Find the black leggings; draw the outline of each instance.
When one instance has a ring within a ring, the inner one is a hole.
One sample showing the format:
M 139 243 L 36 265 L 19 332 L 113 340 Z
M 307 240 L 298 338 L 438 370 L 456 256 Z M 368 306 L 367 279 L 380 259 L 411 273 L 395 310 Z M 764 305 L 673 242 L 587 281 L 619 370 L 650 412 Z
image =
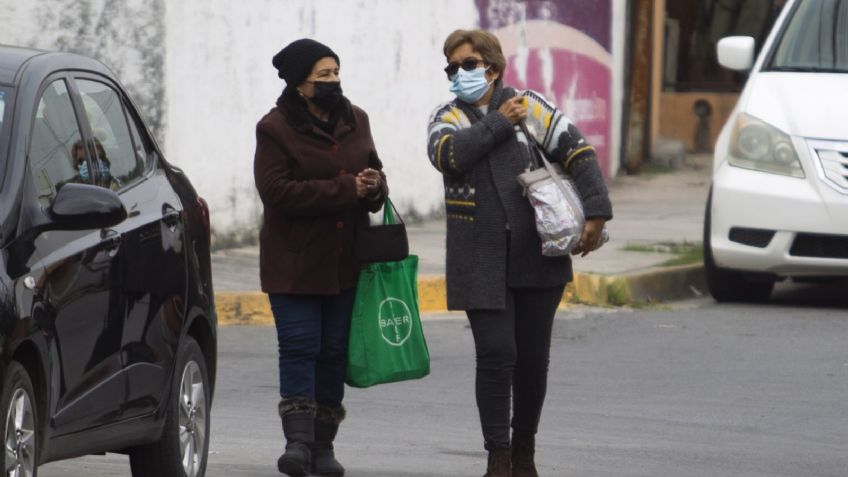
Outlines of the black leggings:
M 502 310 L 467 310 L 475 342 L 477 366 L 476 371 L 476 396 L 486 449 L 509 448 L 511 404 L 514 410 L 512 425 L 514 434 L 529 437 L 536 434 L 546 393 L 550 350 L 553 321 L 565 286 L 559 286 L 552 288 L 507 288 L 506 308 Z

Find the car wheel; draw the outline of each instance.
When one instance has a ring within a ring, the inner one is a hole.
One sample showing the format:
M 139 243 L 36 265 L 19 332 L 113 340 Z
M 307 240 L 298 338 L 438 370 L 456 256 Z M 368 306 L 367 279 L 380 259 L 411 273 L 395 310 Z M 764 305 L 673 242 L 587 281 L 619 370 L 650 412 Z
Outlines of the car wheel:
M 175 378 L 166 417 L 165 428 L 159 442 L 135 448 L 130 451 L 130 460 L 133 477 L 204 477 L 208 452 L 210 420 L 209 382 L 205 360 L 199 345 L 190 337 L 186 337 L 179 350 Z
M 2 454 L 2 461 L 3 475 L 10 477 L 35 477 L 37 473 L 38 430 L 33 387 L 28 374 L 22 365 L 12 360 L 9 366 L 4 384 L 0 401 L 5 418 L 5 450 Z
M 757 281 L 747 279 L 743 273 L 738 271 L 722 268 L 716 265 L 713 258 L 710 239 L 711 223 L 711 191 L 707 201 L 704 223 L 704 263 L 708 288 L 714 299 L 719 302 L 760 302 L 768 300 L 774 287 L 774 281 L 766 279 Z

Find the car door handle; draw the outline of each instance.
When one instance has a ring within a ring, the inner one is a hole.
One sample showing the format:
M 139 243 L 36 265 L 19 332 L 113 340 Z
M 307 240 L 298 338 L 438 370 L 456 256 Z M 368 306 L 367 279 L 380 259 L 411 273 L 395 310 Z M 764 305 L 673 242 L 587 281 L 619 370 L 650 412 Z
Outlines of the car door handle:
M 108 253 L 110 257 L 114 257 L 117 253 L 122 241 L 122 235 L 113 229 L 103 229 L 101 232 L 101 237 L 100 248 Z
M 181 219 L 181 213 L 173 208 L 167 205 L 163 206 L 163 214 L 162 219 L 171 232 L 175 231 Z

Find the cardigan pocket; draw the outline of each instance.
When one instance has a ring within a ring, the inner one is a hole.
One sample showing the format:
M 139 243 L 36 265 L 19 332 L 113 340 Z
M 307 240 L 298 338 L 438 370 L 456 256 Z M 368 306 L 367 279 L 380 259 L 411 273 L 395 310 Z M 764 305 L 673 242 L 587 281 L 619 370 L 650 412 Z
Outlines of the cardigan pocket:
M 459 221 L 448 221 L 447 226 L 446 249 L 446 266 L 448 275 L 460 275 L 464 277 L 470 276 L 473 271 L 473 254 L 469 253 L 465 245 L 472 243 L 474 226 L 472 222 L 463 220 Z

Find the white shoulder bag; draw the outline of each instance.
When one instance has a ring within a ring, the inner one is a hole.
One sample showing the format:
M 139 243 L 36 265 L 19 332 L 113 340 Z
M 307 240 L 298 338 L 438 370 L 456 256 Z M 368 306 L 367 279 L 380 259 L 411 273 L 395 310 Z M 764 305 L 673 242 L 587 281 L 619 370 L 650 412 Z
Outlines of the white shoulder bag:
M 546 158 L 522 121 L 520 126 L 528 142 L 538 168 L 517 175 L 517 180 L 522 187 L 534 210 L 536 228 L 542 242 L 542 255 L 547 256 L 562 256 L 570 254 L 578 245 L 585 225 L 585 217 L 581 198 L 572 180 L 559 163 L 553 164 Z M 598 248 L 609 240 L 608 230 L 604 227 Z

